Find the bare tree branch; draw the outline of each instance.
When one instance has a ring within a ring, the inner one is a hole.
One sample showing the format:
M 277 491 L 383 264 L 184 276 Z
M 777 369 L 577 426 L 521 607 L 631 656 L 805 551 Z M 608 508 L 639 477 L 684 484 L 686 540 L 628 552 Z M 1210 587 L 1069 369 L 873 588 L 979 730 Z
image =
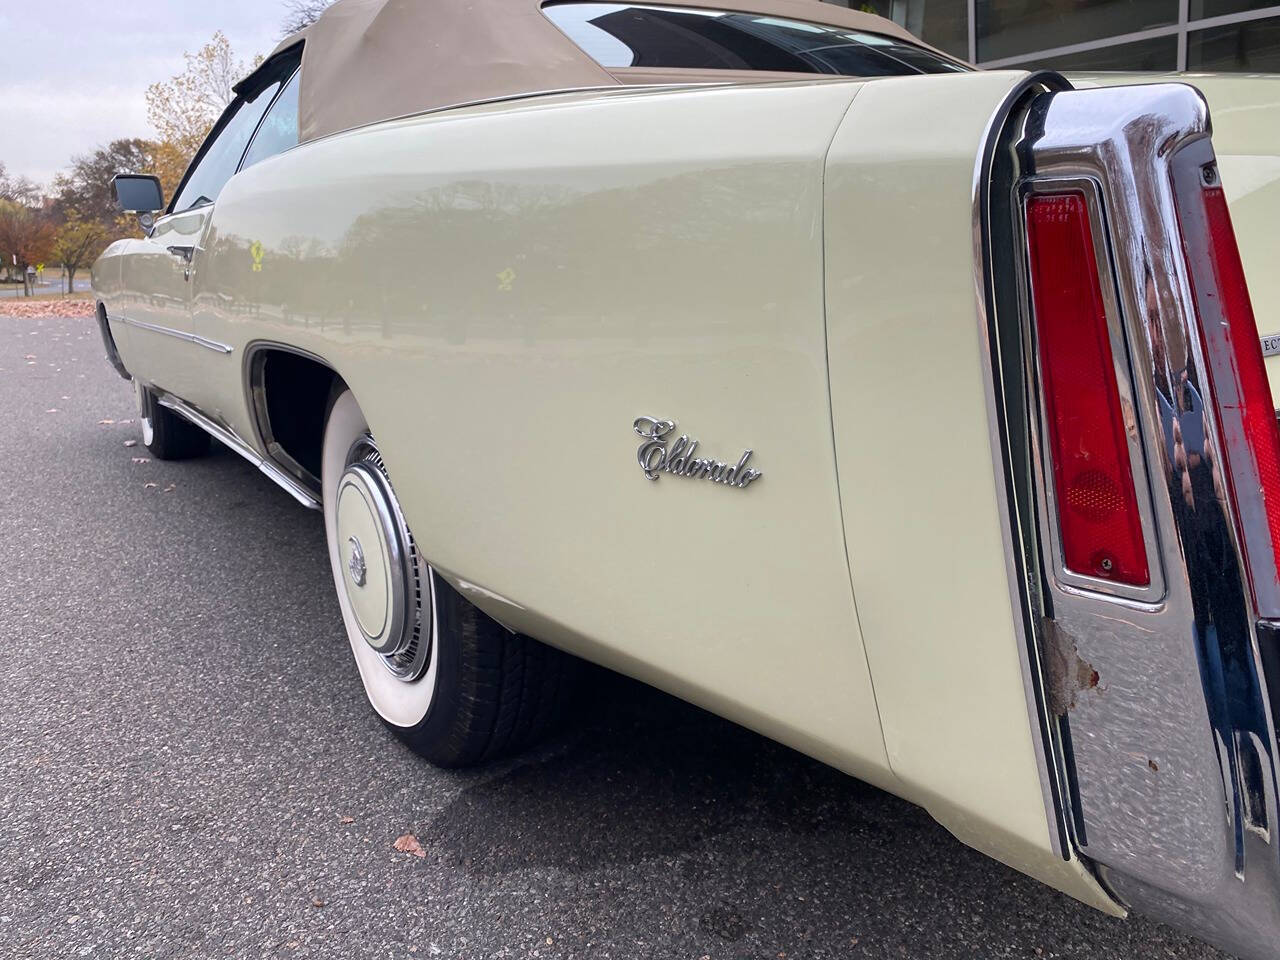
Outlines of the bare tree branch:
M 288 0 L 286 6 L 288 11 L 281 25 L 282 31 L 282 38 L 296 32 L 316 21 L 333 0 Z

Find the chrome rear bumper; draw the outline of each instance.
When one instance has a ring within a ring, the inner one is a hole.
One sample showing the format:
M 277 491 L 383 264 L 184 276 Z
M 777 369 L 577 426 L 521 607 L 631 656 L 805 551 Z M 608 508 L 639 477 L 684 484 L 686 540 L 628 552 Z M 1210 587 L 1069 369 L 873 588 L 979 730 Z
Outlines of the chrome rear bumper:
M 1010 120 L 988 157 L 988 190 L 980 205 L 982 278 L 993 367 L 993 426 L 1010 509 L 1009 541 L 1013 585 L 1026 613 L 1028 679 L 1044 739 L 1045 781 L 1066 857 L 1077 851 L 1119 901 L 1248 958 L 1275 957 L 1280 939 L 1280 812 L 1277 808 L 1277 742 L 1270 691 L 1280 689 L 1280 625 L 1260 621 L 1215 454 L 1222 446 L 1177 217 L 1178 198 L 1213 160 L 1207 105 L 1188 85 L 1160 85 L 1040 93 Z M 1032 324 L 1025 294 L 1021 204 L 1028 191 L 1058 182 L 1085 192 L 1098 236 L 1107 238 L 1100 256 L 1120 392 L 1133 416 L 1134 470 L 1152 570 L 1150 586 L 1126 589 L 1064 572 L 1054 535 Z

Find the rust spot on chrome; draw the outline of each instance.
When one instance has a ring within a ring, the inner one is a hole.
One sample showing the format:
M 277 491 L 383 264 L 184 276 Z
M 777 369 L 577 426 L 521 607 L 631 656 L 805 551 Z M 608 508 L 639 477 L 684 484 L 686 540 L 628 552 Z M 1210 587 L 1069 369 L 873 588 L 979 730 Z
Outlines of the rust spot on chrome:
M 1076 643 L 1056 622 L 1044 620 L 1045 649 L 1044 653 L 1048 708 L 1054 715 L 1063 716 L 1076 707 L 1081 693 L 1098 688 L 1101 679 L 1097 670 L 1080 656 Z

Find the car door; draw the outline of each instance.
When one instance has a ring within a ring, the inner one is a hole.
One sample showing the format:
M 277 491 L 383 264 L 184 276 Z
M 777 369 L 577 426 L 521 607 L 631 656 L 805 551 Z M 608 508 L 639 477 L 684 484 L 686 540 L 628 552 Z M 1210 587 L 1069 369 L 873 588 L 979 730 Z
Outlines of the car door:
M 206 229 L 208 240 L 196 253 L 196 271 L 190 285 L 192 323 L 198 342 L 219 349 L 225 344 L 236 351 L 242 331 L 236 329 L 241 304 L 232 310 L 225 295 L 210 290 L 211 274 L 219 269 L 213 262 L 213 249 L 220 245 L 217 223 Z M 295 67 L 285 81 L 260 122 L 240 162 L 239 173 L 298 144 L 298 96 L 301 71 Z M 238 351 L 234 363 L 226 363 L 222 374 L 206 376 L 193 385 L 189 400 L 215 419 L 224 420 L 226 411 L 237 409 L 243 399 Z M 236 249 L 241 264 L 253 279 L 261 279 L 263 268 L 261 243 L 254 244 L 250 238 L 225 238 L 230 246 Z
M 124 283 L 128 294 L 126 318 L 133 331 L 135 377 L 159 389 L 189 400 L 200 392 L 199 385 L 207 376 L 210 359 L 232 352 L 225 344 L 198 336 L 194 330 L 191 306 L 193 276 L 200 270 L 205 239 L 219 193 L 237 170 L 262 119 L 296 65 L 296 57 L 292 61 L 272 62 L 249 78 L 219 120 L 191 164 L 166 213 L 157 220 L 149 237 L 134 242 L 123 263 Z
M 130 328 L 130 369 L 135 377 L 163 391 L 181 393 L 181 387 L 191 376 L 190 326 L 188 305 L 188 252 L 195 247 L 204 221 L 198 212 L 160 216 L 149 236 L 129 241 L 122 259 L 122 318 Z

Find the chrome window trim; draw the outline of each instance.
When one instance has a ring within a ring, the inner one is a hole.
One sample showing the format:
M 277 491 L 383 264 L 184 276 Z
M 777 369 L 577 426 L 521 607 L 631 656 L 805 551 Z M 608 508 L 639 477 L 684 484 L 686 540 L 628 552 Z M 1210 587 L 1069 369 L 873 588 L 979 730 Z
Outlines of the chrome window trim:
M 779 24 L 791 24 L 816 28 L 842 36 L 860 46 L 869 46 L 884 56 L 916 72 L 908 75 L 929 75 L 948 71 L 925 71 L 908 62 L 860 40 L 858 34 L 878 37 L 903 47 L 911 48 L 960 68 L 962 72 L 972 72 L 972 57 L 968 62 L 945 51 L 929 47 L 913 37 L 906 38 L 879 32 L 871 27 L 860 29 L 839 26 L 813 17 L 785 14 L 771 17 L 761 13 L 734 9 L 732 5 L 717 4 L 717 0 L 706 0 L 705 5 L 674 8 L 665 8 L 660 0 L 543 0 L 539 9 L 541 14 L 584 54 L 602 69 L 609 72 L 634 68 L 636 64 L 605 64 L 571 31 L 577 24 L 562 20 L 550 11 L 584 5 L 615 7 L 610 13 L 618 13 L 630 8 L 695 14 L 710 17 L 740 15 Z M 855 79 L 875 79 L 888 74 L 851 74 L 815 71 L 794 71 L 803 75 L 844 77 Z M 667 67 L 660 64 L 649 64 L 645 67 L 675 71 L 686 69 L 701 71 L 724 69 L 751 72 L 755 67 Z M 813 48 L 804 52 L 813 53 L 843 44 L 833 44 L 819 48 Z M 904 28 L 906 24 L 891 20 Z M 596 28 L 607 34 L 605 28 Z
M 171 337 L 200 346 L 223 355 L 231 354 L 234 350 L 233 346 L 189 332 L 130 318 L 120 313 L 111 319 L 144 330 Z
M 257 82 L 261 82 L 261 72 L 275 62 L 285 63 L 296 57 L 297 63 L 293 70 L 283 79 L 255 125 L 235 165 L 233 172 L 219 190 L 219 194 L 241 169 L 246 154 L 257 134 L 262 122 L 289 80 L 300 70 L 303 46 L 301 42 L 275 55 L 257 68 L 233 88 L 233 96 L 203 141 L 184 171 L 164 215 L 171 216 L 212 205 L 217 200 L 216 196 L 203 204 L 194 204 L 181 210 L 177 209 L 177 203 L 197 166 L 202 162 L 212 144 L 217 140 L 231 120 L 246 101 L 242 90 L 246 82 L 257 78 Z
M 1012 89 L 989 122 L 982 141 L 986 144 L 975 166 L 972 188 L 974 260 L 978 331 L 984 359 L 983 374 L 991 450 L 998 502 L 1009 508 L 998 511 L 1009 582 L 1010 605 L 1042 793 L 1052 850 L 1068 862 L 1075 857 L 1068 833 L 1066 783 L 1045 694 L 1038 608 L 1031 586 L 1038 572 L 1032 568 L 1034 544 L 1026 544 L 1016 490 L 1021 471 L 1010 442 L 1008 400 L 1003 376 L 998 325 L 999 297 L 1011 295 L 1017 300 L 1016 276 L 1000 275 L 993 269 L 991 230 L 993 189 L 999 189 L 998 154 L 1007 150 L 1032 96 L 1070 88 L 1070 84 L 1058 74 L 1044 72 L 1031 75 Z M 1012 197 L 1012 179 L 1001 192 Z
M 297 78 L 300 83 L 301 62 L 285 78 L 258 122 L 239 160 L 233 177 L 245 169 L 245 161 L 257 140 L 267 119 L 288 86 Z M 297 147 L 300 143 L 300 115 L 298 121 L 299 130 L 298 137 L 293 144 L 286 148 L 264 156 L 256 162 L 263 162 Z

